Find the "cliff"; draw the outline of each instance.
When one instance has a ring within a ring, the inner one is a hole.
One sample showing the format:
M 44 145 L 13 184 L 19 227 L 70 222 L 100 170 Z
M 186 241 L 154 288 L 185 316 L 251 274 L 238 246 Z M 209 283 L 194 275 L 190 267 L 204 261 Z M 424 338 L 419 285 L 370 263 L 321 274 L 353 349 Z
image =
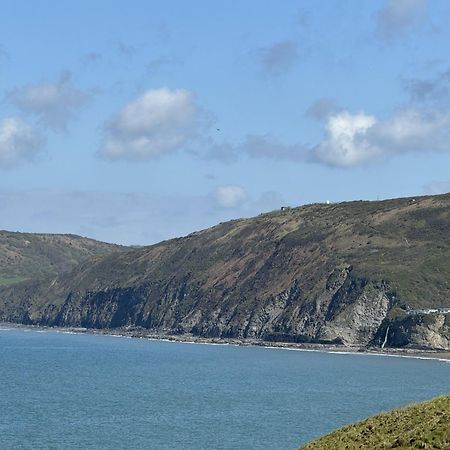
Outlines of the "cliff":
M 450 342 L 450 316 L 442 308 L 450 308 L 450 194 L 370 202 L 360 201 L 326 205 L 316 204 L 264 214 L 254 218 L 235 220 L 180 238 L 87 260 L 73 270 L 36 283 L 26 282 L 0 288 L 0 320 L 54 326 L 77 326 L 94 328 L 139 327 L 160 333 L 177 334 L 188 333 L 203 337 L 249 338 L 273 341 L 333 343 L 356 346 L 405 347 L 448 349 Z M 435 312 L 419 310 L 434 307 Z

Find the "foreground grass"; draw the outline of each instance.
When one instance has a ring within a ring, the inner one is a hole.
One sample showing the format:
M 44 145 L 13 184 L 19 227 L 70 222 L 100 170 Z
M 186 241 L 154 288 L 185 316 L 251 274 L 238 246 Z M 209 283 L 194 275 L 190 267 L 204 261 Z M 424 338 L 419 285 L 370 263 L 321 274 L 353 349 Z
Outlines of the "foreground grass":
M 308 444 L 304 446 L 299 450 L 379 449 L 450 449 L 450 396 L 447 396 L 378 415 L 353 425 L 347 426 Z

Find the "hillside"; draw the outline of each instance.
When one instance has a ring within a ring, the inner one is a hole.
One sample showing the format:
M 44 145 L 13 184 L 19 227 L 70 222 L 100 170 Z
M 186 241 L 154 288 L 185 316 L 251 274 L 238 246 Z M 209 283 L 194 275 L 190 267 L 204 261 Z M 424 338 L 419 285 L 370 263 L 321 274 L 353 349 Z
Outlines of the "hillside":
M 304 446 L 299 450 L 317 450 L 370 449 L 413 449 L 417 448 L 450 449 L 450 397 L 441 397 L 434 400 L 375 416 L 356 424 L 345 427 Z
M 120 246 L 105 243 L 73 235 L 40 234 L 0 231 L 0 285 L 6 285 L 26 280 L 55 276 L 60 273 L 73 269 L 81 262 L 95 255 L 103 255 L 120 250 Z
M 90 328 L 139 327 L 162 333 L 176 334 L 187 333 L 204 337 L 249 338 L 273 341 L 336 343 L 358 346 L 410 347 L 448 349 L 450 342 L 450 315 L 439 312 L 429 314 L 410 310 L 421 308 L 450 308 L 450 194 L 444 195 L 389 200 L 376 202 L 358 201 L 327 205 L 316 204 L 264 214 L 254 218 L 235 220 L 180 238 L 87 261 L 73 271 L 37 284 L 21 283 L 0 290 L 0 320 L 62 326 L 81 326 Z

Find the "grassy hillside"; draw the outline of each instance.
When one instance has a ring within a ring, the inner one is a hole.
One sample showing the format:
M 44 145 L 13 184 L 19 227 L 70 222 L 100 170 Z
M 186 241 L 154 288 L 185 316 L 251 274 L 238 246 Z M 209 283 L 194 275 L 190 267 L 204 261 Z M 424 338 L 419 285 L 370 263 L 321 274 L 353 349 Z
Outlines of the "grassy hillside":
M 182 271 L 209 285 L 223 284 L 230 288 L 239 285 L 254 276 L 277 274 L 278 283 L 260 284 L 258 291 L 278 292 L 280 287 L 291 283 L 294 274 L 303 279 L 304 287 L 313 288 L 304 272 L 308 269 L 315 275 L 346 264 L 352 265 L 354 276 L 377 281 L 388 280 L 406 306 L 413 308 L 450 305 L 450 194 L 444 195 L 389 200 L 376 202 L 358 201 L 327 205 L 317 204 L 264 214 L 254 218 L 230 221 L 185 237 L 162 242 L 153 246 L 137 249 L 132 252 L 99 260 L 97 264 L 86 268 L 84 283 L 94 279 L 104 287 L 129 286 L 147 279 L 152 280 L 173 277 L 175 272 Z M 276 260 L 281 267 L 271 264 Z
M 62 235 L 19 233 L 0 231 L 0 285 L 6 285 L 15 283 L 25 280 L 54 276 L 62 272 L 72 269 L 81 262 L 95 255 L 104 255 L 120 249 L 122 247 L 72 235 Z
M 334 450 L 371 449 L 375 450 L 390 449 L 450 449 L 450 397 L 442 397 L 430 401 L 385 413 L 369 418 L 359 423 L 345 427 L 302 447 L 301 450 Z
M 448 348 L 450 344 L 450 319 L 443 316 L 407 316 L 407 310 L 424 307 L 450 307 L 450 194 L 436 196 L 396 199 L 375 202 L 359 201 L 330 204 L 316 204 L 263 214 L 253 218 L 234 220 L 181 238 L 165 241 L 155 245 L 94 258 L 79 265 L 76 270 L 37 288 L 19 284 L 17 289 L 0 290 L 0 319 L 64 326 L 107 327 L 138 327 L 170 333 L 189 333 L 200 336 L 249 338 L 301 342 L 342 343 L 361 346 L 374 345 Z M 10 272 L 3 277 L 17 276 L 8 265 Z

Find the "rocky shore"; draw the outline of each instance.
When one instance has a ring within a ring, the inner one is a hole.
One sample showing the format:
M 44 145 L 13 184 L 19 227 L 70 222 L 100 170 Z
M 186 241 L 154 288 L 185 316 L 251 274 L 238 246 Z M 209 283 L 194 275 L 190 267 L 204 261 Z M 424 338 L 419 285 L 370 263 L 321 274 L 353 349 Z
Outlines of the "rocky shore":
M 387 348 L 350 346 L 335 344 L 302 343 L 280 342 L 265 341 L 259 339 L 217 338 L 211 338 L 195 336 L 191 334 L 182 334 L 178 335 L 162 333 L 155 333 L 145 329 L 137 328 L 97 329 L 74 327 L 52 327 L 29 325 L 24 325 L 13 323 L 0 323 L 0 330 L 10 329 L 40 331 L 83 334 L 113 336 L 140 339 L 144 339 L 195 344 L 248 346 L 303 351 L 313 351 L 329 353 L 358 354 L 425 359 L 435 359 L 450 362 L 450 351 L 442 350 L 435 350 L 416 348 Z

